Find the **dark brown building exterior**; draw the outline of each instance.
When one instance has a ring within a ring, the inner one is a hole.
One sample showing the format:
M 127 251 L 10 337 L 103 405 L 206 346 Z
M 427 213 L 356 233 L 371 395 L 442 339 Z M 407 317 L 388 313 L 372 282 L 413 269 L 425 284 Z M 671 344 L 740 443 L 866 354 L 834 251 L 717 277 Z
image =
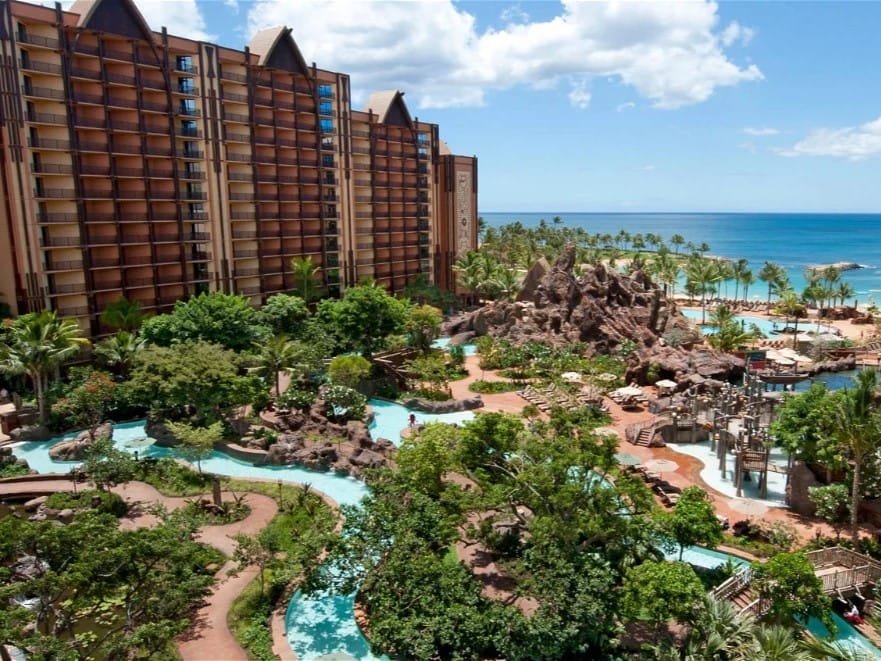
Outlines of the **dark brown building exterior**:
M 351 108 L 349 76 L 308 66 L 286 27 L 258 32 L 244 52 L 151 31 L 131 0 L 78 0 L 69 11 L 7 0 L 0 2 L 0 293 L 16 314 L 48 308 L 78 319 L 88 333 L 100 334 L 98 315 L 107 304 L 123 295 L 153 311 L 165 311 L 179 299 L 207 290 L 246 294 L 256 305 L 270 295 L 292 289 L 291 258 L 310 257 L 330 293 L 370 277 L 398 292 L 418 273 L 445 288 L 453 288 L 452 261 L 477 245 L 477 159 L 451 155 L 440 139 L 438 126 L 413 119 L 399 91 L 372 94 L 363 112 Z

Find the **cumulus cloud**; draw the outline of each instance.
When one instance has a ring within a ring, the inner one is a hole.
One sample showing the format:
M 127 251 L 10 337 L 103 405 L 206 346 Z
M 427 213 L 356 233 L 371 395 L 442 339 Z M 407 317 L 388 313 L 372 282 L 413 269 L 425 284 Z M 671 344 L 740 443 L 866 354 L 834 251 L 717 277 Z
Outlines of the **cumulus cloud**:
M 635 108 L 636 104 L 633 102 L 624 102 L 626 103 L 619 104 L 616 108 L 616 112 L 623 112 Z
M 363 2 L 356 5 L 340 0 L 254 0 L 248 14 L 248 33 L 278 25 L 289 25 L 305 57 L 323 68 L 349 73 L 355 90 L 403 89 L 418 107 L 478 106 L 484 104 L 487 92 L 521 85 L 554 87 L 567 80 L 585 81 L 580 98 L 589 95 L 588 80 L 604 76 L 632 87 L 657 108 L 673 108 L 705 101 L 720 87 L 762 79 L 762 73 L 756 65 L 740 66 L 725 56 L 726 41 L 744 40 L 744 27 L 720 29 L 716 3 L 709 2 L 668 3 L 634 2 L 598 3 L 563 0 L 560 13 L 548 21 L 511 22 L 479 32 L 473 16 L 451 0 L 428 2 Z
M 205 19 L 196 0 L 135 0 L 135 4 L 150 28 L 155 31 L 161 31 L 162 27 L 166 27 L 170 34 L 196 40 L 216 42 L 218 37 L 208 32 Z M 75 0 L 61 0 L 62 8 L 68 11 Z M 227 6 L 237 5 L 237 0 L 223 0 Z M 44 0 L 40 3 L 49 6 L 54 6 L 54 2 L 50 0 Z
M 881 116 L 879 118 L 855 127 L 847 127 L 836 129 L 823 128 L 812 131 L 806 137 L 789 148 L 778 150 L 779 154 L 789 157 L 808 156 L 825 156 L 843 158 L 856 161 L 875 156 L 881 155 Z
M 779 130 L 774 128 L 768 127 L 746 127 L 742 129 L 742 133 L 747 135 L 760 137 L 777 135 L 779 132 Z

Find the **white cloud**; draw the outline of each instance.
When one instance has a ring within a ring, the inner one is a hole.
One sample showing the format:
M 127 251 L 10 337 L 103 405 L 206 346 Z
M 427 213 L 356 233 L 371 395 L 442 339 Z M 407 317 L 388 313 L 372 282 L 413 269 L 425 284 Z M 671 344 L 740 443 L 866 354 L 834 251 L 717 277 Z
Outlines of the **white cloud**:
M 505 24 L 518 23 L 526 23 L 529 19 L 529 14 L 518 4 L 517 4 L 506 7 L 500 14 L 500 18 Z
M 580 80 L 578 81 L 573 81 L 571 89 L 568 96 L 569 101 L 572 106 L 583 110 L 588 108 L 591 100 L 591 94 L 587 88 L 588 82 L 585 80 Z
M 196 40 L 216 42 L 218 37 L 207 32 L 207 26 L 196 0 L 135 0 L 135 4 L 150 28 L 158 33 L 164 25 L 170 34 Z M 62 8 L 68 11 L 75 0 L 61 0 Z M 44 0 L 41 4 L 54 7 L 55 2 Z M 231 6 L 230 2 L 236 3 L 236 0 L 224 0 L 226 5 Z
M 807 137 L 798 142 L 790 148 L 777 150 L 779 154 L 789 157 L 808 156 L 827 156 L 855 160 L 861 160 L 869 157 L 881 155 L 881 116 L 879 118 L 856 127 L 846 127 L 838 129 L 821 128 L 810 132 Z
M 771 136 L 779 134 L 779 130 L 774 128 L 768 127 L 747 127 L 742 129 L 742 133 L 747 135 L 760 137 L 767 136 Z
M 729 60 L 723 50 L 725 35 L 718 30 L 717 4 L 710 2 L 668 3 L 632 2 L 600 3 L 563 0 L 560 13 L 550 20 L 507 24 L 478 33 L 473 16 L 451 0 L 428 2 L 350 2 L 338 0 L 255 0 L 248 13 L 248 34 L 267 27 L 289 25 L 307 61 L 315 61 L 320 67 L 349 73 L 356 91 L 402 88 L 417 107 L 474 106 L 484 104 L 487 92 L 519 86 L 551 86 L 573 79 L 585 81 L 584 93 L 588 93 L 588 81 L 595 77 L 605 77 L 630 86 L 657 108 L 673 108 L 705 101 L 719 88 L 764 77 L 756 65 L 740 66 Z
M 648 165 L 643 166 L 642 170 L 648 172 L 654 171 L 656 168 L 656 166 L 652 164 L 648 164 Z
M 755 33 L 750 27 L 741 26 L 738 22 L 733 21 L 724 29 L 721 35 L 722 46 L 729 47 L 739 42 L 744 46 L 749 44 L 753 38 Z
M 619 104 L 616 108 L 616 112 L 623 112 L 635 108 L 636 104 L 633 102 L 624 102 L 626 103 Z
M 224 0 L 224 5 L 232 9 L 237 13 L 238 13 L 239 9 L 239 4 L 238 0 Z

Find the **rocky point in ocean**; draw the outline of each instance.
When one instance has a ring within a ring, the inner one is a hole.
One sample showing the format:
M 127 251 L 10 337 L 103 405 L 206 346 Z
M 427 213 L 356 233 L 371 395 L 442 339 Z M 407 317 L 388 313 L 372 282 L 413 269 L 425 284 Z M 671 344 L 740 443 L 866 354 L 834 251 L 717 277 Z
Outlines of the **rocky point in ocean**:
M 580 276 L 575 276 L 575 245 L 569 244 L 549 271 L 546 264 L 535 265 L 536 273 L 527 275 L 525 285 L 516 302 L 495 302 L 448 322 L 444 330 L 449 335 L 466 332 L 506 339 L 516 344 L 535 341 L 557 346 L 578 342 L 587 344 L 586 355 L 616 354 L 624 345 L 631 349 L 625 355 L 627 380 L 645 384 L 649 365 L 662 378 L 681 379 L 693 373 L 708 378 L 726 379 L 740 375 L 744 367 L 742 359 L 715 350 L 704 344 L 701 336 L 664 293 L 644 272 L 637 270 L 631 275 L 623 275 L 606 265 L 586 266 Z

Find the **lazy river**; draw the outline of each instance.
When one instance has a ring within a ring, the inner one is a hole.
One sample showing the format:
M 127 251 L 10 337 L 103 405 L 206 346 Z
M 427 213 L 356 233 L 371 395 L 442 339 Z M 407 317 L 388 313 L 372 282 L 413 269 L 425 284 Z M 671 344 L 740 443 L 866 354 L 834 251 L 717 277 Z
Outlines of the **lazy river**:
M 356 623 L 353 615 L 354 595 L 315 595 L 307 597 L 298 591 L 294 594 L 286 613 L 286 635 L 292 649 L 301 661 L 320 661 L 321 657 L 370 661 L 387 661 L 386 657 L 376 657 L 370 653 L 369 646 Z M 270 479 L 310 485 L 341 504 L 357 505 L 369 491 L 363 482 L 333 473 L 320 473 L 290 466 L 255 466 L 216 451 L 202 461 L 203 470 L 233 477 Z M 397 443 L 400 431 L 408 425 L 411 411 L 400 405 L 383 400 L 369 400 L 375 414 L 370 429 L 374 437 L 385 437 Z M 143 457 L 170 456 L 174 451 L 156 446 L 146 437 L 143 420 L 114 425 L 113 440 L 118 447 Z M 40 473 L 68 473 L 78 462 L 53 461 L 47 453 L 51 446 L 76 434 L 70 434 L 47 441 L 26 443 L 14 446 L 14 455 L 27 459 L 30 467 Z M 744 561 L 727 554 L 698 547 L 687 547 L 682 559 L 694 565 L 710 568 L 723 564 L 731 558 L 738 564 Z M 835 639 L 877 659 L 878 651 L 847 622 L 835 616 L 838 632 Z M 418 423 L 435 421 L 455 423 L 471 419 L 474 412 L 432 415 L 416 412 Z M 821 623 L 811 621 L 808 628 L 819 636 L 825 633 Z M 671 560 L 679 556 L 677 551 L 669 554 Z

